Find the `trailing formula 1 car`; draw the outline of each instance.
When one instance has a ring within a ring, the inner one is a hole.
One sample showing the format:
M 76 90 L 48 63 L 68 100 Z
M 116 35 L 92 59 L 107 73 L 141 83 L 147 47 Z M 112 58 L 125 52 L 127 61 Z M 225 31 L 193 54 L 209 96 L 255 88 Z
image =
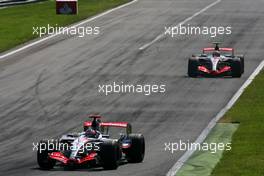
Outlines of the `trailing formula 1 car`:
M 202 54 L 194 54 L 190 59 L 189 57 L 188 68 L 188 77 L 209 76 L 221 76 L 240 77 L 244 72 L 244 56 L 242 55 L 235 55 L 234 53 L 234 49 L 232 48 L 220 48 L 218 42 L 214 42 L 215 46 L 214 48 L 204 48 L 202 52 Z
M 42 140 L 39 142 L 37 154 L 37 161 L 40 168 L 46 170 L 52 169 L 55 165 L 59 165 L 71 170 L 80 167 L 102 167 L 108 170 L 117 169 L 118 165 L 123 161 L 134 163 L 138 163 L 143 161 L 145 152 L 145 141 L 142 134 L 132 134 L 132 128 L 130 124 L 126 122 L 101 122 L 100 120 L 101 116 L 95 115 L 91 115 L 92 121 L 85 121 L 83 127 L 84 131 L 80 133 L 67 134 L 56 140 Z M 110 134 L 109 132 L 111 128 L 125 130 L 125 133 L 119 133 L 117 138 L 110 138 Z

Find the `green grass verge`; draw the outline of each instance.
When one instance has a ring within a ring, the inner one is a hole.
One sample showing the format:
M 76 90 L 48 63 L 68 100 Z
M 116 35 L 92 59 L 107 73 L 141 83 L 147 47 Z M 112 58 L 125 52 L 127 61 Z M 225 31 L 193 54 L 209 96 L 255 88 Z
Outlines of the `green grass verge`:
M 211 173 L 213 169 L 219 161 L 223 154 L 224 150 L 219 148 L 217 148 L 221 150 L 216 150 L 215 144 L 219 145 L 220 143 L 225 145 L 226 146 L 228 145 L 227 144 L 231 142 L 231 139 L 233 134 L 236 130 L 238 128 L 238 124 L 224 123 L 217 123 L 216 125 L 207 137 L 203 143 L 207 143 L 208 145 L 212 145 L 211 151 L 209 150 L 199 150 L 195 151 L 189 159 L 185 162 L 183 166 L 176 175 L 177 176 L 210 176 Z
M 112 8 L 130 1 L 131 0 L 79 0 L 79 15 L 56 15 L 55 10 L 55 1 L 48 0 L 41 3 L 37 3 L 18 6 L 12 7 L 10 8 L 0 9 L 0 52 L 7 50 L 17 45 L 21 44 L 37 37 L 36 35 L 32 35 L 33 30 L 32 27 L 43 26 L 47 26 L 47 23 L 54 27 L 57 23 L 59 27 L 60 26 L 65 26 L 84 19 L 97 14 L 106 10 Z
M 214 176 L 264 176 L 264 72 L 262 71 L 255 79 L 252 83 L 246 90 L 235 105 L 225 116 L 222 122 L 241 122 L 238 129 L 233 136 L 232 143 L 232 150 L 224 152 L 223 157 L 218 164 L 214 170 L 211 175 Z

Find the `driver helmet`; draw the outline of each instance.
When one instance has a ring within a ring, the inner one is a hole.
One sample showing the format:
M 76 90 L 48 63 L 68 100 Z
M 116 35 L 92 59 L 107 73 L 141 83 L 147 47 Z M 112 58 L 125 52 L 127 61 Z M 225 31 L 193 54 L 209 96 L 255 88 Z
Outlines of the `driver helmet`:
M 220 52 L 218 51 L 214 51 L 212 54 L 213 57 L 220 57 Z
M 89 138 L 98 138 L 99 135 L 97 131 L 92 129 L 88 129 L 85 133 L 85 136 Z

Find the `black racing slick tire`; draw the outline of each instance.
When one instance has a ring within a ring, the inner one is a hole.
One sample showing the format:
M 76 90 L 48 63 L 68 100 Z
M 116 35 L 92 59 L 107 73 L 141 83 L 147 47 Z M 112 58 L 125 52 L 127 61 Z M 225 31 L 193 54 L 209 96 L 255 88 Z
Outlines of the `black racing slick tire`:
M 55 150 L 52 149 L 54 145 L 55 148 L 55 142 L 46 140 L 41 140 L 39 143 L 38 147 L 37 156 L 37 161 L 40 168 L 40 169 L 47 170 L 53 169 L 56 163 L 56 161 L 50 158 L 49 159 L 49 154 L 55 151 Z M 50 146 L 53 145 L 52 147 Z
M 114 170 L 118 168 L 119 161 L 119 157 L 120 147 L 117 141 L 111 140 L 106 140 L 108 141 L 104 141 L 100 146 L 100 151 L 99 153 L 103 168 L 106 170 Z
M 238 78 L 241 77 L 242 73 L 242 64 L 240 58 L 236 59 L 235 58 L 232 62 L 231 67 L 232 73 L 232 77 Z
M 129 137 L 131 140 L 131 147 L 127 150 L 126 155 L 127 161 L 131 163 L 139 163 L 143 161 L 145 153 L 145 143 L 144 136 L 141 134 L 130 134 Z
M 242 56 L 240 57 L 241 65 L 241 72 L 243 75 L 244 71 L 244 56 Z
M 191 58 L 190 58 L 188 62 L 188 76 L 191 77 L 197 77 L 198 75 L 198 60 Z

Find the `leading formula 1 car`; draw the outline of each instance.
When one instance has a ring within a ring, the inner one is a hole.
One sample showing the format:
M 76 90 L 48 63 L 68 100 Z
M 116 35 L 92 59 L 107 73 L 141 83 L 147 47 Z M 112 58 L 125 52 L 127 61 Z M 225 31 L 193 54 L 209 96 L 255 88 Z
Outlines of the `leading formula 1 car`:
M 204 48 L 202 52 L 202 54 L 194 54 L 190 59 L 189 57 L 188 68 L 188 77 L 209 76 L 221 76 L 240 77 L 244 72 L 244 56 L 242 55 L 235 55 L 234 53 L 234 49 L 232 48 L 220 48 L 218 42 L 214 42 L 215 46 L 214 48 Z
M 101 122 L 100 120 L 101 116 L 95 115 L 89 116 L 94 120 L 84 122 L 84 131 L 80 133 L 67 134 L 56 140 L 42 140 L 39 142 L 37 154 L 37 162 L 41 169 L 48 170 L 53 168 L 57 164 L 71 170 L 80 167 L 99 167 L 101 166 L 105 169 L 117 169 L 119 163 L 125 160 L 132 163 L 143 162 L 145 151 L 145 141 L 142 134 L 132 134 L 132 128 L 130 124 L 126 122 Z M 124 129 L 125 133 L 118 134 L 119 138 L 110 138 L 109 131 L 111 127 Z

